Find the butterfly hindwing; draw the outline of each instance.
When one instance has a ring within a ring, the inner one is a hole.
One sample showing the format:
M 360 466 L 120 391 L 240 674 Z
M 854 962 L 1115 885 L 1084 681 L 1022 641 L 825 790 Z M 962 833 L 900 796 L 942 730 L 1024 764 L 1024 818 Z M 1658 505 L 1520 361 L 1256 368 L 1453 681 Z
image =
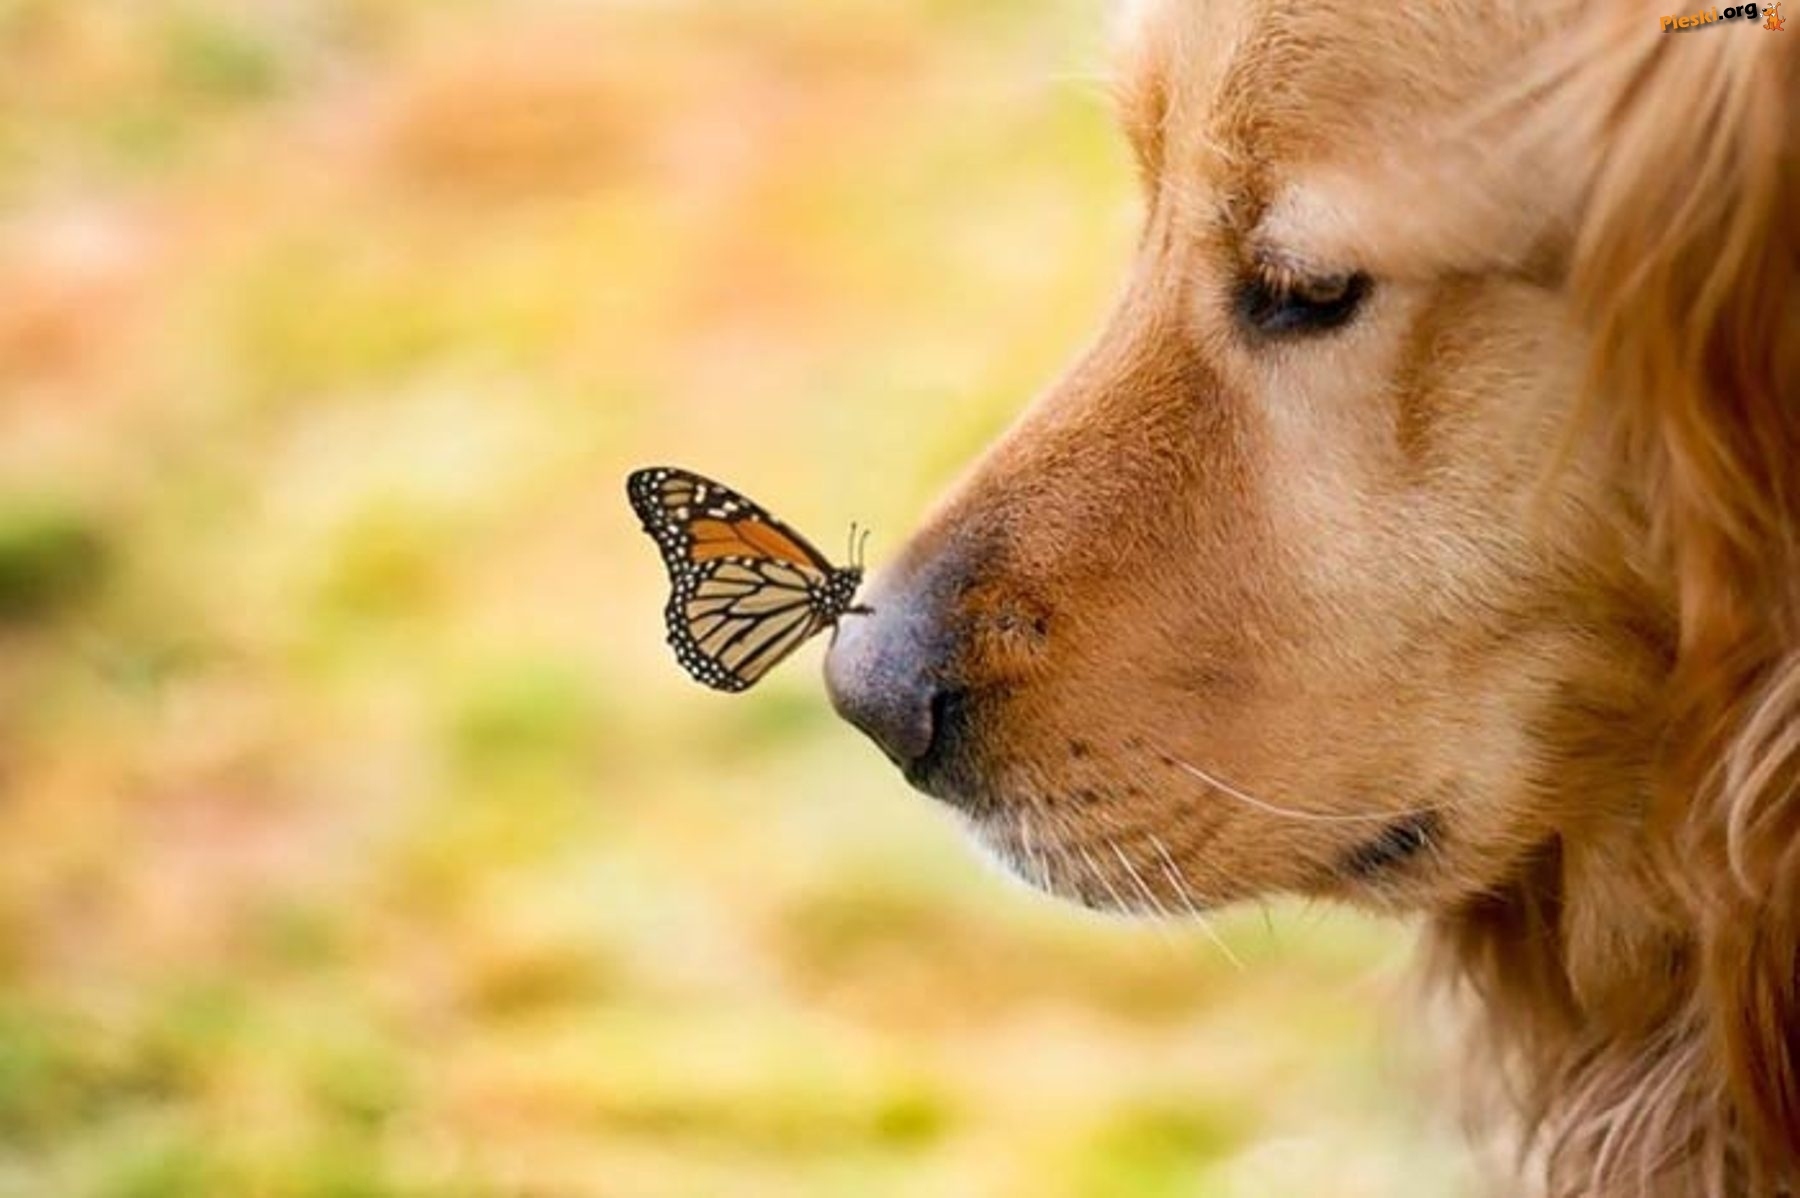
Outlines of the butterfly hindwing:
M 681 663 L 699 680 L 720 690 L 746 689 L 823 626 L 808 590 L 769 580 L 746 592 L 736 585 L 717 586 L 722 570 L 703 568 L 686 599 L 678 589 L 665 611 L 670 641 Z
M 628 479 L 628 496 L 647 533 L 656 541 L 670 576 L 671 594 L 664 611 L 669 641 L 683 667 L 701 683 L 725 691 L 744 690 L 850 608 L 861 570 L 835 568 L 810 543 L 758 505 L 724 485 L 680 469 L 663 467 L 637 471 Z

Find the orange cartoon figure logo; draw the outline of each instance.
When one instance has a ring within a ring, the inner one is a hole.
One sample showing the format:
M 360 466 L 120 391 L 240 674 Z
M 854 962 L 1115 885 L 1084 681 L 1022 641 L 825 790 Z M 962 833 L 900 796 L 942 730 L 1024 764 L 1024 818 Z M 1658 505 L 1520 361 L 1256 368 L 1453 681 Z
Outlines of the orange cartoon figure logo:
M 1773 31 L 1783 31 L 1785 22 L 1780 13 L 1781 3 L 1766 8 L 1767 20 L 1763 28 Z

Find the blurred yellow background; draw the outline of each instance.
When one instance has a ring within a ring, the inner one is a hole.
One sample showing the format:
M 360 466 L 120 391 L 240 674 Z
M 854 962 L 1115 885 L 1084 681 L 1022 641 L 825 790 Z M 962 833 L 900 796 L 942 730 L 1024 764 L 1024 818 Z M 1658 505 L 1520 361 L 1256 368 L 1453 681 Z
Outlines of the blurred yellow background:
M 825 705 L 815 644 L 754 694 L 731 700 L 688 683 L 661 644 L 662 571 L 622 499 L 629 467 L 667 461 L 717 472 L 838 550 L 850 519 L 873 525 L 877 565 L 946 482 L 1077 349 L 1123 271 L 1135 221 L 1128 162 L 1109 125 L 1100 4 L 1065 0 L 589 0 L 0 0 L 0 1195 L 1447 1195 L 1462 1191 L 1453 1136 L 1411 1082 L 1403 930 L 1320 910 L 1231 913 L 1216 923 L 1241 969 L 1197 929 L 1127 926 L 1055 905 L 998 876 Z

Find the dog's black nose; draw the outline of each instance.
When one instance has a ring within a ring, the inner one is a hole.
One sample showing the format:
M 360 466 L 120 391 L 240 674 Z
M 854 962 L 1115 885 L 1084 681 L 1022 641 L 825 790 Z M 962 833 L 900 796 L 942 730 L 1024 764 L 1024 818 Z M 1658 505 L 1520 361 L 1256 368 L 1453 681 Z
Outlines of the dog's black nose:
M 933 655 L 928 632 L 890 597 L 869 615 L 845 617 L 826 661 L 826 678 L 832 703 L 842 717 L 872 738 L 902 769 L 909 769 L 929 755 L 935 735 L 935 708 L 939 687 L 933 676 Z
M 952 679 L 955 640 L 930 589 L 888 577 L 880 580 L 864 601 L 873 613 L 844 617 L 826 661 L 827 686 L 834 706 L 842 717 L 871 737 L 917 786 L 931 791 L 929 780 L 954 737 L 963 715 L 962 693 Z

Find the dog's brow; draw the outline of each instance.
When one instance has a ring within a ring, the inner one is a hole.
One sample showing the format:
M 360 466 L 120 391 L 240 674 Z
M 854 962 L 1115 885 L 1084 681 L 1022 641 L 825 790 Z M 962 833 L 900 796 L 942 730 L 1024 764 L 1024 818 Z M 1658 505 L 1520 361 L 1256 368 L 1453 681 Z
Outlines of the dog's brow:
M 1300 278 L 1315 278 L 1339 273 L 1343 268 L 1337 264 L 1329 263 L 1265 232 L 1260 224 L 1245 241 L 1245 255 L 1249 263 L 1280 274 Z
M 1341 239 L 1342 231 L 1333 228 L 1343 217 L 1332 205 L 1330 197 L 1310 187 L 1286 186 L 1262 212 L 1245 237 L 1245 249 L 1249 260 L 1301 276 L 1318 277 L 1346 271 L 1359 265 L 1344 259 L 1343 247 L 1332 244 L 1334 230 Z

